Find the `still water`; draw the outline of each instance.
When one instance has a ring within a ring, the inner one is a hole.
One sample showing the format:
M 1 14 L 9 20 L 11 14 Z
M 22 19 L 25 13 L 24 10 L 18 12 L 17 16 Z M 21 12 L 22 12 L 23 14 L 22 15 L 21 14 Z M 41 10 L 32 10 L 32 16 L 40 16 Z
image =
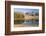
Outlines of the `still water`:
M 23 24 L 39 24 L 39 21 L 37 20 L 25 20 Z

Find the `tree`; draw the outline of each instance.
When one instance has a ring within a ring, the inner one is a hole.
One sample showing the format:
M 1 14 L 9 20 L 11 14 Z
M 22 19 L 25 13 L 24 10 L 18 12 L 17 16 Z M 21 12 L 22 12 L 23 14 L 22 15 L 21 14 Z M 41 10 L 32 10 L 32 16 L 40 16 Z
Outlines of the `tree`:
M 14 19 L 21 18 L 25 19 L 24 18 L 24 14 L 20 13 L 14 13 Z M 19 24 L 24 23 L 24 20 L 14 20 L 14 24 Z
M 39 13 L 35 13 L 36 16 L 39 16 Z

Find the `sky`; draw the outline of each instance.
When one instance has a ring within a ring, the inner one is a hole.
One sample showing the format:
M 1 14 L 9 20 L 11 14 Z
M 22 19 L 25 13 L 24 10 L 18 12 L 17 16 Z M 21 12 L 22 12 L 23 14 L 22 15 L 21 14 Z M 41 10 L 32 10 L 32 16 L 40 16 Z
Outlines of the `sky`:
M 26 8 L 28 9 L 24 8 L 14 8 L 14 11 L 17 12 L 24 12 L 22 13 L 30 12 L 28 13 L 33 12 L 39 12 L 39 9 L 30 9 Z

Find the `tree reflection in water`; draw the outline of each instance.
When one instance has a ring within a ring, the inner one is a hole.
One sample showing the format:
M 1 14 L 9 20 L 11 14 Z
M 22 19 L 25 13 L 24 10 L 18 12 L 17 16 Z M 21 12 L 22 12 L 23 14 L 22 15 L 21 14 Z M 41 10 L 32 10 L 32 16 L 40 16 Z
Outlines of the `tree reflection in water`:
M 24 24 L 39 24 L 39 20 L 26 20 L 25 19 Z

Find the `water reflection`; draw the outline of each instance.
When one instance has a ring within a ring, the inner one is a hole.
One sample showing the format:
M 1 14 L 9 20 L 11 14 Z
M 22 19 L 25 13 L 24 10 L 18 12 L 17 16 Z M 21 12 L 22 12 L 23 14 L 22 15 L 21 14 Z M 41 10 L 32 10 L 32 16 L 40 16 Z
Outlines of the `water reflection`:
M 39 24 L 39 20 L 38 19 L 36 20 L 25 20 L 23 24 Z

